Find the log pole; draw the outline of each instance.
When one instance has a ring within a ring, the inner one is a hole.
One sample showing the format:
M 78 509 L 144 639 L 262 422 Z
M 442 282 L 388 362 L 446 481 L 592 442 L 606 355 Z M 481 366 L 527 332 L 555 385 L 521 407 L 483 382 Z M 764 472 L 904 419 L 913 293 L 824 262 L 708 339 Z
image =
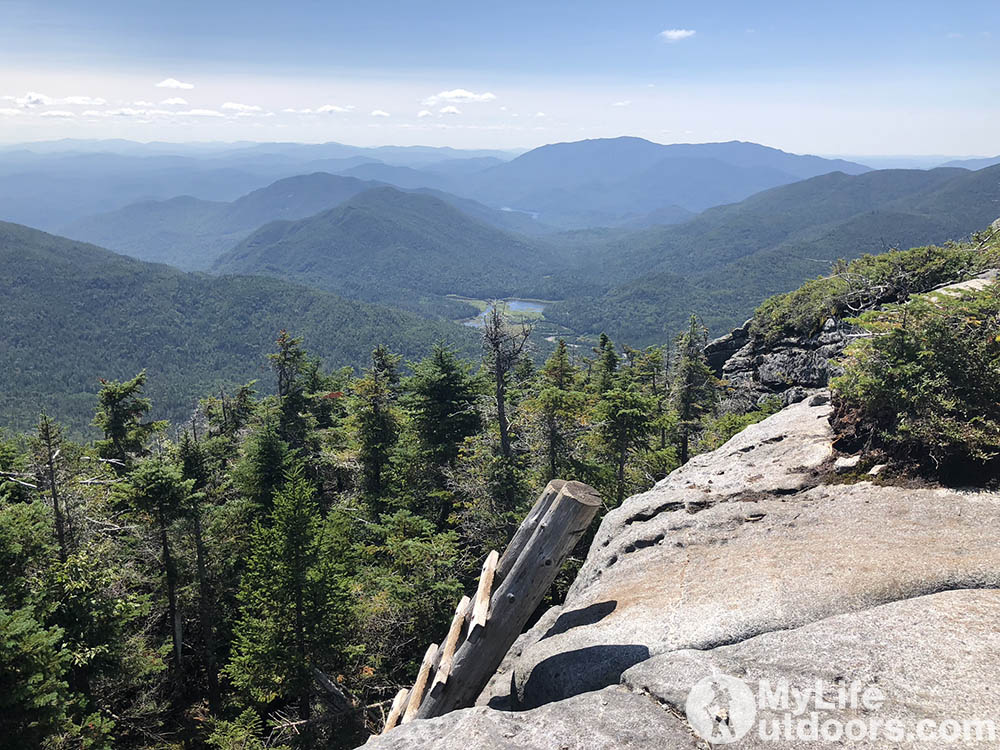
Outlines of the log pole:
M 445 640 L 440 651 L 441 656 L 430 693 L 439 692 L 447 681 L 450 674 L 454 656 L 464 633 L 467 632 L 467 623 L 471 609 L 471 599 L 465 595 L 458 605 Z
M 489 619 L 490 609 L 490 600 L 493 590 L 495 570 L 499 559 L 499 555 L 496 550 L 492 550 L 488 555 L 483 565 L 475 599 L 473 603 L 472 616 L 468 639 L 473 641 L 478 640 Z
M 405 688 L 401 688 L 397 693 L 394 699 L 388 716 L 385 722 L 382 732 L 383 734 L 396 726 L 406 707 L 409 694 L 409 690 Z
M 540 522 L 560 491 L 566 483 L 564 480 L 556 479 L 549 482 L 540 495 L 535 504 L 519 526 L 500 559 L 498 563 L 495 575 L 496 582 L 498 586 L 507 576 Z
M 588 485 L 572 481 L 564 484 L 533 532 L 508 574 L 492 594 L 489 617 L 480 638 L 466 640 L 455 653 L 447 683 L 436 694 L 433 690 L 419 706 L 411 700 L 407 715 L 412 711 L 416 718 L 432 718 L 456 709 L 471 706 L 485 686 L 541 601 L 576 543 L 589 527 L 601 504 L 598 492 Z
M 416 715 L 424 696 L 432 666 L 438 651 L 438 644 L 431 644 L 428 648 L 423 659 L 415 682 L 411 690 L 406 710 L 400 723 L 405 724 L 414 719 Z

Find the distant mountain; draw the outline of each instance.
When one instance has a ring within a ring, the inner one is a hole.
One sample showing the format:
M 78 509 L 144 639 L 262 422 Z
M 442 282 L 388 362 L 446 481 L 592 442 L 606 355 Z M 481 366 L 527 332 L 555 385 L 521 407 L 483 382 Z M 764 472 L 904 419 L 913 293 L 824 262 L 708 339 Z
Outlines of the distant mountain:
M 43 408 L 79 433 L 85 431 L 93 413 L 99 378 L 126 378 L 146 368 L 155 417 L 168 417 L 179 424 L 188 418 L 199 397 L 259 377 L 261 391 L 272 387 L 265 357 L 281 327 L 303 337 L 310 353 L 322 357 L 329 367 L 366 364 L 372 346 L 382 342 L 410 358 L 423 355 L 436 340 L 452 341 L 468 354 L 477 349 L 477 337 L 463 326 L 420 318 L 393 309 L 356 302 L 276 279 L 245 277 L 216 277 L 187 273 L 121 256 L 102 249 L 14 224 L 0 222 L 0 299 L 0 324 L 6 332 L 0 352 L 0 424 L 19 429 L 28 428 Z
M 139 143 L 119 140 L 66 140 L 20 144 L 0 149 L 0 219 L 54 230 L 93 214 L 109 212 L 140 201 L 164 200 L 187 195 L 204 200 L 229 201 L 281 178 L 321 171 L 340 172 L 365 163 L 380 163 L 417 168 L 427 164 L 439 170 L 449 161 L 485 160 L 488 165 L 514 156 L 504 151 L 419 147 L 364 148 L 339 144 L 268 143 L 204 144 Z M 434 184 L 417 186 L 441 187 L 444 173 L 438 173 Z
M 454 158 L 437 162 L 432 162 L 421 165 L 421 171 L 426 172 L 449 176 L 466 175 L 474 174 L 503 163 L 509 160 L 486 156 L 484 157 Z
M 836 173 L 769 190 L 734 205 L 712 208 L 685 224 L 610 238 L 604 245 L 592 244 L 577 258 L 578 274 L 592 283 L 606 278 L 605 290 L 600 294 L 576 295 L 545 309 L 546 319 L 585 334 L 605 333 L 634 344 L 661 342 L 681 326 L 691 312 L 697 312 L 715 334 L 739 324 L 765 297 L 797 287 L 802 281 L 828 271 L 834 261 L 882 251 L 892 246 L 907 247 L 958 239 L 986 226 L 1000 215 L 1000 166 L 974 172 L 957 169 L 876 171 L 854 176 Z
M 672 203 L 696 212 L 715 205 L 740 200 L 763 189 L 838 170 L 853 174 L 869 171 L 863 165 L 811 156 L 795 155 L 756 144 L 741 142 L 663 145 L 631 137 L 553 144 L 534 149 L 508 162 L 469 177 L 463 192 L 486 203 L 537 212 L 541 221 L 566 227 L 594 226 L 597 221 L 605 224 L 624 223 Z
M 102 246 L 142 260 L 166 263 L 185 270 L 208 270 L 220 255 L 231 249 L 253 231 L 272 221 L 301 219 L 331 208 L 360 193 L 383 184 L 347 176 L 316 173 L 282 179 L 230 202 L 207 201 L 185 196 L 162 201 L 144 201 L 110 212 L 84 218 L 59 228 L 63 235 Z M 501 229 L 528 234 L 544 234 L 554 230 L 524 214 L 495 210 L 468 199 L 429 189 L 420 189 L 456 207 L 474 218 Z M 405 169 L 376 164 L 387 169 Z
M 978 158 L 959 160 L 952 160 L 940 165 L 943 167 L 950 167 L 961 168 L 971 170 L 977 170 L 1000 164 L 1000 155 L 993 157 Z
M 543 246 L 475 220 L 435 196 L 383 187 L 367 191 L 333 209 L 297 222 L 279 221 L 262 227 L 218 260 L 213 270 L 224 273 L 265 274 L 307 283 L 352 298 L 389 303 L 408 309 L 422 310 L 435 309 L 445 295 L 454 294 L 473 297 L 540 296 L 555 283 L 548 277 L 555 259 Z
M 761 190 L 836 170 L 854 174 L 866 168 L 850 162 L 797 155 L 746 142 L 661 145 L 637 138 L 615 138 L 546 145 L 514 158 L 511 152 L 420 147 L 361 148 L 337 143 L 141 144 L 125 141 L 74 141 L 26 144 L 0 151 L 0 218 L 56 231 L 94 214 L 108 213 L 137 202 L 170 199 L 184 195 L 211 201 L 228 201 L 282 178 L 322 171 L 413 189 L 437 189 L 499 209 L 517 209 L 544 224 L 565 229 L 642 224 L 645 215 L 675 205 L 692 212 L 742 199 Z M 171 227 L 170 231 L 186 232 L 184 227 Z
M 89 215 L 113 210 L 138 201 L 167 199 L 180 195 L 189 195 L 205 200 L 231 200 L 274 180 L 250 171 L 225 167 L 213 168 L 199 161 L 167 157 L 136 158 L 101 155 L 84 155 L 21 166 L 7 173 L 0 158 L 0 219 L 53 230 Z
M 449 191 L 454 188 L 454 181 L 450 177 L 437 173 L 401 166 L 397 166 L 379 163 L 367 163 L 342 171 L 341 174 L 366 180 L 382 182 L 406 189 L 427 188 Z
M 215 260 L 260 226 L 274 220 L 303 218 L 332 207 L 372 187 L 374 183 L 348 177 L 317 173 L 283 179 L 243 196 L 232 202 L 209 202 L 185 196 L 163 201 L 148 201 L 130 205 L 116 211 L 86 218 L 60 228 L 61 234 L 99 245 L 144 260 L 166 263 L 185 270 L 208 270 Z

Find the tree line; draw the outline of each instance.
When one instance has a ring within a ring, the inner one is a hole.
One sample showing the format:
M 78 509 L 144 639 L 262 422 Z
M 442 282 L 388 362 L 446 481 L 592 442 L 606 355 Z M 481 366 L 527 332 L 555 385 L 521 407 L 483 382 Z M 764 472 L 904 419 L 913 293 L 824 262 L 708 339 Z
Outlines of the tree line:
M 422 360 L 406 364 L 386 347 L 375 347 L 365 372 L 325 371 L 297 338 L 282 330 L 269 357 L 275 395 L 260 396 L 254 383 L 206 397 L 185 425 L 150 421 L 145 375 L 100 384 L 94 423 L 103 436 L 89 445 L 68 441 L 57 424 L 43 414 L 34 433 L 0 439 L 0 735 L 10 748 L 196 748 L 353 747 L 379 728 L 396 689 L 412 682 L 424 647 L 446 630 L 456 601 L 474 586 L 482 559 L 491 548 L 502 549 L 541 487 L 554 477 L 583 480 L 600 490 L 608 509 L 652 485 L 697 452 L 713 448 L 768 411 L 736 415 L 720 407 L 723 389 L 703 357 L 706 333 L 696 319 L 668 347 L 620 348 L 604 335 L 591 350 L 559 342 L 542 365 L 532 361 L 530 327 L 511 324 L 495 304 L 485 318 L 481 361 L 466 361 L 445 345 L 436 345 Z M 590 531 L 550 596 L 559 600 L 593 537 Z

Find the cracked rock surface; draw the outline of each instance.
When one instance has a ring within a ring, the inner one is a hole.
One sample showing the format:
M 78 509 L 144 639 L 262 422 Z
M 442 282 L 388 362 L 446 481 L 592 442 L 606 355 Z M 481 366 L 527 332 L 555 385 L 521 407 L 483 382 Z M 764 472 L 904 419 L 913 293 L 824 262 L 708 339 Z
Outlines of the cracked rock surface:
M 938 489 L 907 489 L 870 484 L 823 484 L 834 468 L 828 399 L 822 394 L 791 406 L 741 433 L 717 450 L 697 457 L 647 492 L 633 497 L 606 516 L 564 605 L 549 610 L 532 629 L 517 640 L 475 708 L 400 728 L 369 744 L 375 747 L 505 747 L 509 745 L 430 738 L 431 725 L 521 726 L 521 732 L 544 732 L 546 722 L 563 721 L 547 747 L 559 748 L 563 731 L 569 748 L 609 747 L 607 737 L 655 708 L 680 735 L 648 744 L 632 735 L 618 747 L 677 747 L 690 730 L 682 716 L 687 690 L 702 677 L 719 672 L 741 677 L 784 676 L 789 680 L 862 679 L 877 683 L 890 699 L 885 709 L 904 719 L 941 719 L 946 711 L 1000 721 L 998 616 L 1000 603 L 1000 493 Z M 621 711 L 598 711 L 590 701 L 613 694 Z M 733 747 L 757 747 L 750 736 Z M 877 743 L 857 747 L 897 746 Z
M 392 730 L 383 736 L 371 739 L 365 747 L 381 750 L 409 750 L 413 748 L 517 750 L 618 750 L 622 748 L 656 748 L 660 750 L 693 750 L 704 747 L 690 731 L 684 721 L 649 695 L 633 693 L 620 685 L 545 705 L 530 711 L 515 713 L 480 707 L 453 712 L 432 720 L 417 720 Z

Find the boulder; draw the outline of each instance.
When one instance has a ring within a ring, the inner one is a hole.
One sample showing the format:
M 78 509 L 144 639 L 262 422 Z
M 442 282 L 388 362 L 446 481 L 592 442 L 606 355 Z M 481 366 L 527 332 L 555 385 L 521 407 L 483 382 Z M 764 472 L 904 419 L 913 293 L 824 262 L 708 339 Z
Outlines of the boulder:
M 682 713 L 691 688 L 704 678 L 722 674 L 740 678 L 759 696 L 763 680 L 771 691 L 783 685 L 801 690 L 822 686 L 824 701 L 837 707 L 819 709 L 820 723 L 833 720 L 840 725 L 860 721 L 876 734 L 850 743 L 852 748 L 933 747 L 926 741 L 890 741 L 879 727 L 890 719 L 910 733 L 916 730 L 919 722 L 933 721 L 936 728 L 952 721 L 965 722 L 970 731 L 957 747 L 998 747 L 1000 738 L 995 731 L 991 742 L 988 729 L 977 722 L 992 719 L 1000 730 L 996 676 L 1000 671 L 1000 591 L 964 589 L 902 600 L 868 609 L 827 618 L 796 629 L 771 632 L 731 645 L 705 651 L 681 650 L 654 657 L 625 672 L 622 682 L 634 692 L 649 695 Z M 818 743 L 793 736 L 777 739 L 770 733 L 761 738 L 760 722 L 768 733 L 792 711 L 772 705 L 757 710 L 754 726 L 739 743 L 738 748 L 809 748 Z M 885 700 L 864 702 L 859 698 L 871 687 Z
M 709 366 L 713 368 L 717 375 L 721 375 L 723 366 L 735 353 L 743 348 L 748 342 L 750 337 L 749 330 L 752 320 L 748 320 L 739 328 L 735 329 L 730 333 L 712 341 L 706 346 L 705 351 Z

